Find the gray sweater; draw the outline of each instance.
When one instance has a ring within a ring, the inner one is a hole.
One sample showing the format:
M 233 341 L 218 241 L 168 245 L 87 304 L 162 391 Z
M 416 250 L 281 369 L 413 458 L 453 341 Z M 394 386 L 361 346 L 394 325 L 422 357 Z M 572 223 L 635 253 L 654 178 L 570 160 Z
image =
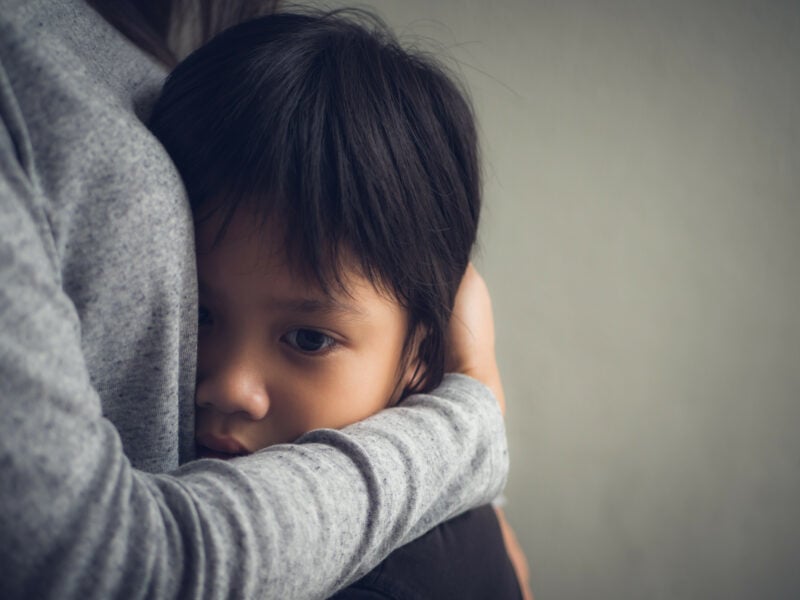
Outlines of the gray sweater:
M 365 573 L 393 548 L 414 538 L 436 523 L 495 496 L 505 481 L 507 458 L 502 418 L 489 390 L 471 379 L 451 374 L 433 395 L 421 395 L 343 431 L 312 431 L 294 445 L 277 446 L 231 462 L 193 459 L 193 392 L 196 331 L 196 288 L 191 220 L 183 188 L 172 162 L 142 123 L 163 78 L 163 71 L 78 0 L 0 0 L 0 571 L 0 598 L 135 598 L 146 597 L 321 598 Z

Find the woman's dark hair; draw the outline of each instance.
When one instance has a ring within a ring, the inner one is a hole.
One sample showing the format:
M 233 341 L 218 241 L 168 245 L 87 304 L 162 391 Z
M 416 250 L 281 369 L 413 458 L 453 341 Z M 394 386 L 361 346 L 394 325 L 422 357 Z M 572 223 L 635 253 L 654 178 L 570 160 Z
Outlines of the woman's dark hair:
M 265 221 L 269 218 L 282 225 L 289 259 L 317 278 L 326 291 L 343 286 L 341 259 L 345 252 L 359 260 L 361 271 L 375 286 L 392 294 L 410 314 L 404 357 L 412 353 L 424 366 L 409 392 L 430 390 L 443 378 L 446 330 L 457 290 L 476 238 L 481 200 L 479 157 L 473 113 L 464 93 L 433 59 L 404 50 L 379 19 L 360 10 L 317 14 L 278 14 L 250 21 L 227 30 L 184 60 L 169 77 L 152 115 L 151 127 L 169 152 L 184 179 L 197 219 L 213 210 L 225 210 L 225 223 L 243 203 Z
M 181 56 L 200 46 L 225 29 L 252 18 L 274 12 L 281 0 L 86 0 L 89 5 L 135 44 L 168 67 L 174 67 Z

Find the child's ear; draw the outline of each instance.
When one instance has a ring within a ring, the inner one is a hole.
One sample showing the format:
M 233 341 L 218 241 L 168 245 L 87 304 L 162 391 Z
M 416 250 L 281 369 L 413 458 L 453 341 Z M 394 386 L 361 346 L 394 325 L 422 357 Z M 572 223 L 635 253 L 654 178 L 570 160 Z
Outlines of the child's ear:
M 413 357 L 405 362 L 399 375 L 393 396 L 388 406 L 395 406 L 404 398 L 408 395 L 414 393 L 423 387 L 426 368 L 420 359 Z
M 425 337 L 425 333 L 419 328 L 413 335 L 409 345 L 408 356 L 404 359 L 399 376 L 394 398 L 390 401 L 390 406 L 394 406 L 407 395 L 414 393 L 424 388 L 428 370 L 426 364 L 420 357 L 420 349 L 422 341 Z
M 421 358 L 415 357 L 406 368 L 406 372 L 404 375 L 404 390 L 415 391 L 423 389 L 425 386 L 425 381 L 427 373 L 427 366 Z

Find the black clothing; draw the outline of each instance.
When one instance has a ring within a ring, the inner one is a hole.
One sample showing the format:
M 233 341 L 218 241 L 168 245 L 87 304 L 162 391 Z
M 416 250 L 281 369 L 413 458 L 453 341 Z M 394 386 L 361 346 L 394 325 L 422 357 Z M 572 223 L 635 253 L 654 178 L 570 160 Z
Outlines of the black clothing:
M 443 523 L 412 542 L 396 550 L 364 577 L 335 595 L 329 600 L 480 600 L 521 600 L 522 596 L 514 570 L 506 551 L 499 524 L 493 508 L 487 505 L 472 510 Z

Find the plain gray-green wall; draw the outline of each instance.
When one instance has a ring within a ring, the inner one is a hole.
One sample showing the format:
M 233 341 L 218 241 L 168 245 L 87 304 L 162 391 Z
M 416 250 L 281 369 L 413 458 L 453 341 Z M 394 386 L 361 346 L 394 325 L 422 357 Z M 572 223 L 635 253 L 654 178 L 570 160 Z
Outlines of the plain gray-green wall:
M 406 39 L 431 38 L 456 61 L 473 95 L 481 126 L 486 170 L 485 209 L 478 263 L 492 290 L 497 322 L 498 350 L 509 405 L 507 418 L 512 457 L 507 512 L 529 557 L 536 599 L 800 599 L 800 1 L 374 0 L 360 3 L 378 10 Z

